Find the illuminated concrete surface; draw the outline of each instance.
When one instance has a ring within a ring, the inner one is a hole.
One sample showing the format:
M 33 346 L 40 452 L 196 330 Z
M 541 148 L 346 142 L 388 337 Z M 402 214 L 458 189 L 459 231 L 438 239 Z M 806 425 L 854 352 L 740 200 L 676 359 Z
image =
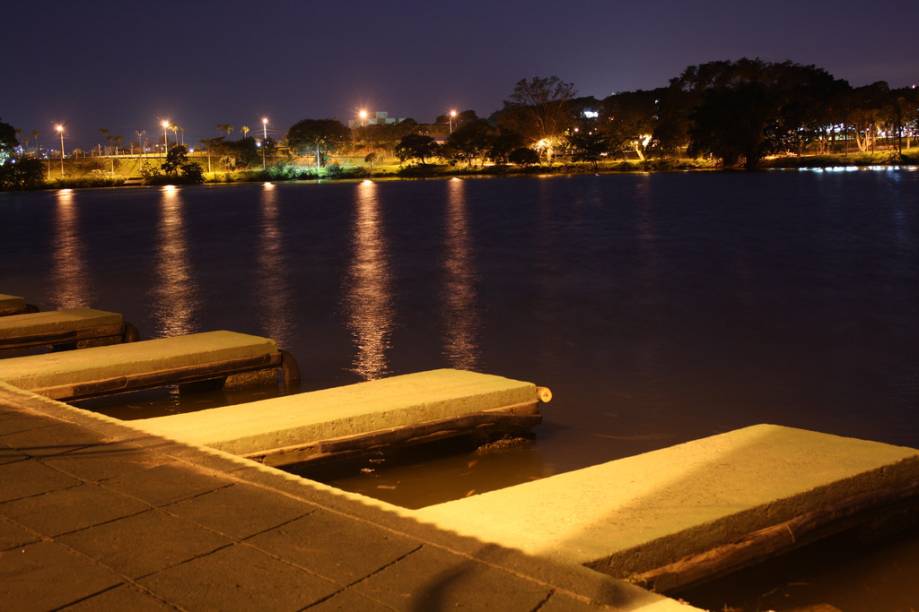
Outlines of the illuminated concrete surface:
M 110 336 L 120 332 L 123 325 L 123 319 L 122 314 L 86 308 L 70 309 L 4 316 L 0 320 L 0 342 L 14 340 L 26 337 L 47 336 L 72 332 L 77 335 L 88 330 L 102 329 L 111 330 Z
M 257 358 L 277 352 L 277 345 L 270 339 L 228 331 L 209 332 L 108 346 L 0 360 L 0 380 L 21 388 L 32 390 L 169 370 L 211 363 Z
M 8 609 L 176 609 L 261 609 L 436 610 L 462 608 L 480 610 L 571 610 L 601 608 L 654 612 L 692 608 L 590 570 L 536 558 L 472 538 L 466 538 L 420 523 L 409 511 L 341 491 L 217 451 L 173 442 L 135 430 L 122 422 L 82 410 L 0 383 L 0 598 Z
M 910 490 L 919 482 L 919 450 L 772 425 L 758 425 L 535 481 L 421 509 L 416 515 L 442 528 L 555 560 L 586 565 L 616 576 L 627 577 L 730 542 L 756 530 L 778 524 L 806 513 L 832 507 L 839 501 L 880 490 Z
M 24 311 L 26 307 L 25 301 L 22 297 L 3 294 L 0 294 L 0 316 L 10 315 L 15 313 L 19 313 Z
M 245 454 L 263 450 L 445 419 L 519 405 L 536 403 L 538 390 L 534 384 L 493 375 L 450 369 L 439 369 L 231 406 L 169 416 L 133 421 L 131 425 L 148 432 L 199 445 L 203 445 L 238 454 Z

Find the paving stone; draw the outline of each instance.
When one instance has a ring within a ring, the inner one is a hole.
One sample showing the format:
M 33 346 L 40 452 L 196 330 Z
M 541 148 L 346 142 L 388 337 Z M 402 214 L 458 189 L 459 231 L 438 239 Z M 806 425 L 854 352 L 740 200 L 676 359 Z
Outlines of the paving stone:
M 54 536 L 64 533 L 81 529 L 148 510 L 149 506 L 139 501 L 91 484 L 84 485 L 0 504 L 0 513 L 47 536 Z
M 595 606 L 567 595 L 556 592 L 539 608 L 539 612 L 580 612 L 586 610 L 595 609 L 601 606 Z
M 9 434 L 32 430 L 39 428 L 46 427 L 58 423 L 58 421 L 22 413 L 8 413 L 0 417 L 0 436 L 4 436 Z
M 274 559 L 248 546 L 236 545 L 160 572 L 139 582 L 159 596 L 184 608 L 192 610 L 295 610 L 332 593 L 340 587 L 331 582 Z
M 174 463 L 168 463 L 144 470 L 116 477 L 106 481 L 105 486 L 142 499 L 155 506 L 165 505 L 214 490 L 229 485 L 230 481 L 196 471 L 192 467 Z
M 93 481 L 101 481 L 158 466 L 169 462 L 168 458 L 126 444 L 114 443 L 79 449 L 67 454 L 44 459 L 45 463 L 84 480 Z
M 342 611 L 381 612 L 388 611 L 393 609 L 381 603 L 366 597 L 357 593 L 352 589 L 349 588 L 342 591 L 330 598 L 318 604 L 309 607 L 310 612 L 325 612 Z
M 418 547 L 420 543 L 357 520 L 320 510 L 288 524 L 249 539 L 247 543 L 295 563 L 342 584 L 346 584 L 365 576 Z
M 30 458 L 28 456 L 14 449 L 4 447 L 0 447 L 0 465 L 2 465 L 19 461 Z
M 0 465 L 0 502 L 43 493 L 79 485 L 80 481 L 57 471 L 34 460 L 27 460 Z
M 167 506 L 163 509 L 237 539 L 243 539 L 290 521 L 315 510 L 315 506 L 261 489 L 247 485 L 238 484 Z
M 99 443 L 99 435 L 84 428 L 64 423 L 61 423 L 5 435 L 0 438 L 0 443 L 34 457 L 57 455 Z
M 7 550 L 23 546 L 23 545 L 39 541 L 40 537 L 27 529 L 0 516 L 0 551 Z
M 550 591 L 549 587 L 515 577 L 511 574 L 436 548 L 425 547 L 351 587 L 359 592 L 397 609 L 438 610 L 453 608 L 491 612 L 496 609 L 507 610 L 531 610 L 545 600 Z
M 114 588 L 61 609 L 71 612 L 91 611 L 96 612 L 157 612 L 169 610 L 175 610 L 175 608 L 131 586 L 125 584 Z
M 6 610 L 26 611 L 52 609 L 104 590 L 122 582 L 121 578 L 112 572 L 56 543 L 43 542 L 0 553 L 0 592 L 2 596 L 0 607 Z
M 134 578 L 141 577 L 213 551 L 229 543 L 226 539 L 205 529 L 155 510 L 142 513 L 59 537 L 60 541 L 107 565 L 117 571 Z

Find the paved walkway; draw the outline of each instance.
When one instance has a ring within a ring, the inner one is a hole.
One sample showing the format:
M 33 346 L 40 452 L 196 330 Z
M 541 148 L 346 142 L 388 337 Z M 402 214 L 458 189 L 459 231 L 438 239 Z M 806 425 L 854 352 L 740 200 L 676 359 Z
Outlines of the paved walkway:
M 450 608 L 493 610 L 572 610 L 607 606 L 625 610 L 692 609 L 583 568 L 560 565 L 423 525 L 405 512 L 231 456 L 140 433 L 113 419 L 79 410 L 0 383 L 0 606 L 5 610 L 162 610 L 166 609 L 273 610 L 436 610 Z

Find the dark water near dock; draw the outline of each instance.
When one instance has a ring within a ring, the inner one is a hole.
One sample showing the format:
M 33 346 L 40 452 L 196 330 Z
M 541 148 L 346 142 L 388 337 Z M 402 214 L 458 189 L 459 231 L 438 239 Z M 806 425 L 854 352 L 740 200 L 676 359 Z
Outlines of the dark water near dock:
M 90 305 L 122 312 L 148 337 L 224 328 L 270 336 L 298 357 L 306 390 L 382 376 L 447 366 L 497 373 L 550 386 L 556 395 L 533 442 L 488 453 L 457 453 L 339 476 L 332 484 L 408 506 L 424 505 L 622 457 L 754 423 L 771 422 L 919 447 L 919 171 L 895 171 L 666 174 L 334 184 L 287 184 L 0 194 L 0 291 L 22 295 L 44 308 Z M 250 399 L 248 395 L 183 397 L 152 393 L 91 404 L 124 419 Z

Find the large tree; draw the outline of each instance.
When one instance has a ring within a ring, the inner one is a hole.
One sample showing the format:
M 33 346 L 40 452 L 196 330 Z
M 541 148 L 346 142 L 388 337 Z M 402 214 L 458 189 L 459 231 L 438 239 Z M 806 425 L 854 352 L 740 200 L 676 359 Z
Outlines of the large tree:
M 499 124 L 534 140 L 560 137 L 571 125 L 573 118 L 569 104 L 576 94 L 574 84 L 563 81 L 556 76 L 544 77 L 536 77 L 518 81 L 508 99 L 504 101 L 504 109 L 499 112 Z
M 323 158 L 327 153 L 336 151 L 349 141 L 351 136 L 351 131 L 339 121 L 332 119 L 304 119 L 293 125 L 288 131 L 287 138 L 289 147 L 301 155 L 312 152 L 316 157 L 316 164 L 317 168 L 325 164 Z
M 586 125 L 584 129 L 579 128 L 568 135 L 568 144 L 572 151 L 573 158 L 577 161 L 590 161 L 596 170 L 598 163 L 603 154 L 608 153 L 610 149 L 610 142 L 608 136 L 595 127 L 587 127 Z
M 484 159 L 491 149 L 498 135 L 498 130 L 487 121 L 482 119 L 474 119 L 463 123 L 452 132 L 447 141 L 447 149 L 452 158 L 465 161 L 468 165 L 477 158 Z
M 735 166 L 742 161 L 747 169 L 755 169 L 763 157 L 773 151 L 774 141 L 766 135 L 774 121 L 778 105 L 775 95 L 760 83 L 747 83 L 729 88 L 717 88 L 706 92 L 701 103 L 691 115 L 692 125 L 690 131 L 691 143 L 689 149 L 691 155 L 710 154 L 720 159 L 725 167 Z
M 404 136 L 396 146 L 394 151 L 401 161 L 405 161 L 411 159 L 418 159 L 421 165 L 426 165 L 426 160 L 437 155 L 438 149 L 437 143 L 429 136 L 415 133 L 411 133 Z
M 642 90 L 611 95 L 603 101 L 598 124 L 599 130 L 605 134 L 612 149 L 624 148 L 635 153 L 643 161 L 654 140 L 654 134 L 658 127 L 659 117 L 658 105 L 662 94 L 658 91 L 643 91 Z
M 682 92 L 684 101 L 690 109 L 690 154 L 711 154 L 721 159 L 724 165 L 731 166 L 742 162 L 747 169 L 755 169 L 764 156 L 770 153 L 789 151 L 799 152 L 820 133 L 823 125 L 829 120 L 825 110 L 829 100 L 841 84 L 824 70 L 811 66 L 804 66 L 790 62 L 774 63 L 744 58 L 735 62 L 715 62 L 687 68 L 681 77 L 672 82 L 672 87 Z

